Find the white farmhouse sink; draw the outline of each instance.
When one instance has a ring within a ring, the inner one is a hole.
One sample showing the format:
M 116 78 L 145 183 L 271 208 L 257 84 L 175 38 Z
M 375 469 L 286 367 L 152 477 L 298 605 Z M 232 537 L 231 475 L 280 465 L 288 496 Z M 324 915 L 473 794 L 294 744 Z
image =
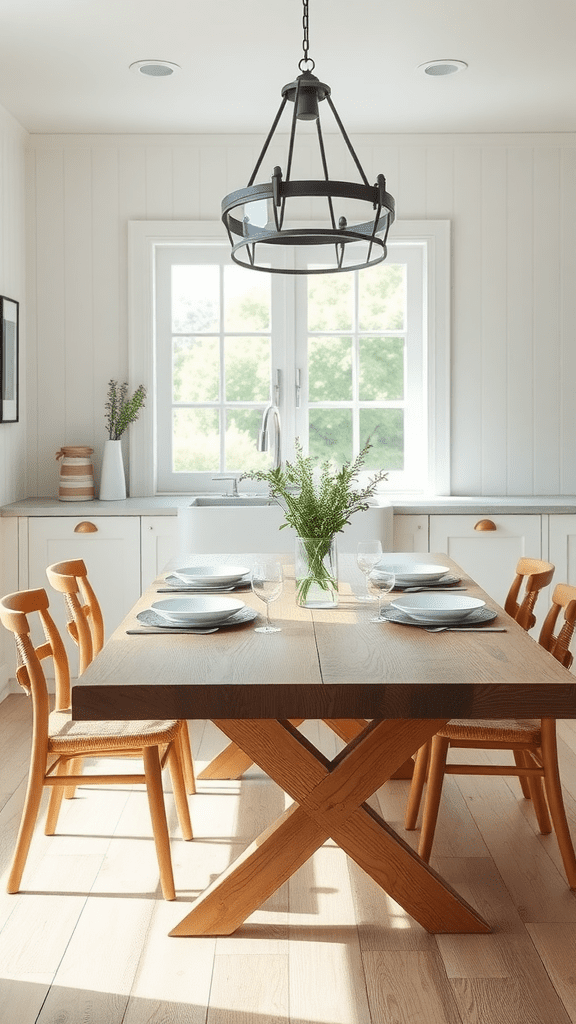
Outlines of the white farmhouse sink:
M 290 528 L 279 529 L 285 521 L 283 508 L 263 496 L 197 496 L 189 507 L 178 509 L 179 554 L 240 553 L 294 553 L 295 532 Z M 382 502 L 372 506 L 364 512 L 354 513 L 349 526 L 337 536 L 338 549 L 343 552 L 356 552 L 358 540 L 379 537 L 384 551 L 393 551 L 393 509 L 390 502 Z
M 207 496 L 198 496 L 192 501 L 190 507 L 196 508 L 207 507 L 256 507 L 269 506 L 276 503 L 274 499 L 267 498 L 262 496 L 248 495 L 209 495 Z

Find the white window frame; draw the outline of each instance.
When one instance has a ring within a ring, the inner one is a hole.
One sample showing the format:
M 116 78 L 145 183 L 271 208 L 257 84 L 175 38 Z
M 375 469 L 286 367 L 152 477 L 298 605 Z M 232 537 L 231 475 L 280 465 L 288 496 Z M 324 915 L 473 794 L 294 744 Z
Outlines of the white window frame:
M 191 242 L 210 245 L 223 241 L 220 223 L 184 221 L 130 221 L 128 227 L 129 258 L 128 277 L 129 381 L 132 388 L 144 383 L 149 395 L 147 415 L 142 416 L 130 428 L 129 490 L 132 497 L 156 495 L 157 437 L 157 410 L 155 394 L 155 259 L 157 246 L 184 245 Z M 401 493 L 385 489 L 386 497 L 393 497 L 393 493 L 445 495 L 450 493 L 450 221 L 401 221 L 394 224 L 389 237 L 390 242 L 423 246 L 426 288 L 423 298 L 425 348 L 423 355 L 426 386 L 424 417 L 428 438 L 428 458 L 421 484 Z M 295 394 L 295 353 L 286 351 L 282 374 L 284 394 Z M 290 401 L 283 417 L 283 440 L 295 437 L 296 424 L 293 405 Z M 286 337 L 294 337 L 293 311 L 285 309 Z M 284 458 L 293 455 L 292 445 L 284 443 Z M 217 486 L 206 481 L 205 491 Z M 272 374 L 280 367 L 275 362 Z
M 407 304 L 403 329 L 389 333 L 405 335 L 409 340 L 405 355 L 405 390 L 402 400 L 383 404 L 404 409 L 406 413 L 404 421 L 405 461 L 403 470 L 390 470 L 387 482 L 380 487 L 382 491 L 410 492 L 421 489 L 421 481 L 427 478 L 427 463 L 426 452 L 419 450 L 418 439 L 427 435 L 426 411 L 428 403 L 426 389 L 426 361 L 423 350 L 426 328 L 425 288 L 419 289 L 418 284 L 426 282 L 426 243 L 420 240 L 402 244 L 395 238 L 389 246 L 388 263 L 405 265 Z M 296 365 L 300 370 L 301 398 L 300 408 L 296 412 L 296 436 L 305 438 L 308 434 L 308 410 L 315 405 L 309 406 L 307 304 L 307 277 L 298 277 L 296 287 Z M 352 410 L 354 424 L 358 410 L 364 407 L 377 407 L 378 403 L 365 402 L 353 400 L 318 403 L 321 408 L 346 408 Z M 339 336 L 349 336 L 355 340 L 366 332 L 358 331 L 354 322 L 349 331 L 345 329 L 327 333 Z M 367 438 L 358 436 L 353 427 L 353 449 L 358 450 Z M 352 379 L 357 377 L 356 353 L 354 344 Z M 315 252 L 314 261 L 322 262 L 322 248 Z M 357 308 L 352 319 L 358 316 Z

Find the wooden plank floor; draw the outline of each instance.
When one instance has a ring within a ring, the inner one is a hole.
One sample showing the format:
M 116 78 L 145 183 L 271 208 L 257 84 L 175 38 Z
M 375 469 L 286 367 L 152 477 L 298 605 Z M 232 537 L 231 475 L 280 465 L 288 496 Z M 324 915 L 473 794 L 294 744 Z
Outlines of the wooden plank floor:
M 568 1024 L 576 1021 L 576 895 L 567 890 L 554 837 L 539 836 L 530 804 L 521 799 L 515 779 L 448 777 L 432 862 L 494 926 L 489 936 L 429 936 L 332 844 L 328 843 L 234 935 L 226 938 L 170 939 L 167 934 L 206 885 L 285 807 L 285 795 L 255 768 L 240 782 L 203 782 L 191 803 L 195 840 L 188 844 L 179 839 L 171 797 L 167 795 L 177 896 L 175 903 L 162 901 L 145 794 L 139 786 L 83 789 L 63 806 L 57 837 L 44 837 L 41 824 L 34 839 L 20 895 L 8 896 L 3 890 L 24 794 L 29 738 L 29 703 L 15 694 L 0 705 L 0 1024 L 409 1024 Z M 576 722 L 559 724 L 560 753 L 569 819 L 576 837 Z M 397 781 L 384 787 L 375 798 L 383 813 L 414 846 L 419 836 L 401 828 L 408 783 Z M 225 743 L 210 723 L 194 723 L 191 730 L 196 761 L 200 769 Z M 332 757 L 338 741 L 322 724 L 306 723 L 306 733 Z

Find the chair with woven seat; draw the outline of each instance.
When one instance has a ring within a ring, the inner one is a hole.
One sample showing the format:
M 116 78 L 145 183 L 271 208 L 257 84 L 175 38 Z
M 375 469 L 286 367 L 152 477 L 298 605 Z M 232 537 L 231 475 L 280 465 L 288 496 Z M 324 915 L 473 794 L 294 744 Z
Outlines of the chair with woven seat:
M 517 563 L 515 577 L 510 588 L 504 604 L 505 611 L 523 628 L 528 631 L 537 623 L 533 610 L 540 592 L 551 583 L 555 569 L 554 565 L 548 562 L 537 559 L 521 558 Z
M 146 784 L 163 895 L 166 900 L 175 899 L 175 892 L 162 783 L 162 768 L 166 764 L 170 771 L 176 807 L 183 837 L 187 840 L 193 839 L 187 797 L 178 750 L 180 727 L 179 721 L 93 722 L 76 722 L 72 720 L 70 706 L 71 693 L 68 661 L 62 638 L 50 614 L 48 596 L 44 588 L 9 594 L 0 601 L 0 621 L 15 637 L 18 656 L 17 680 L 32 699 L 33 723 L 32 747 L 28 783 L 21 822 L 7 886 L 8 893 L 18 893 L 45 786 L 51 789 L 45 828 L 47 836 L 55 833 L 64 789 L 71 785 Z M 137 755 L 143 759 L 144 772 L 136 774 L 97 773 L 84 776 L 71 773 L 79 759 L 92 758 L 132 757 Z M 50 712 L 46 678 L 41 662 L 48 657 L 53 658 L 55 673 L 55 709 Z M 30 635 L 32 627 L 29 617 L 37 613 L 46 641 L 36 647 Z
M 540 592 L 552 582 L 555 566 L 551 563 L 539 559 L 521 558 L 517 564 L 514 578 L 507 595 L 504 606 L 506 612 L 512 617 L 528 632 L 536 623 L 534 608 Z M 427 777 L 431 751 L 431 741 L 416 752 L 411 787 L 405 814 L 405 828 L 410 831 L 415 829 L 421 801 L 423 788 Z M 525 778 L 521 776 L 520 783 L 525 798 L 530 798 L 531 794 L 529 785 Z M 516 762 L 520 766 L 523 762 L 519 753 Z
M 542 834 L 550 834 L 553 825 L 570 889 L 576 889 L 576 860 L 563 801 L 557 754 L 556 725 L 554 718 L 542 718 L 541 720 L 465 721 L 452 720 L 432 738 L 427 789 L 418 854 L 426 861 L 430 859 L 445 774 L 516 776 L 525 783 L 524 795 L 531 797 L 539 829 Z M 542 626 L 538 642 L 567 669 L 574 659 L 569 649 L 576 622 L 576 587 L 558 583 L 554 590 L 551 607 Z M 449 748 L 512 750 L 516 765 L 493 765 L 446 764 Z M 423 784 L 419 782 L 419 791 L 412 794 L 411 818 L 405 828 L 415 828 Z M 419 778 L 425 774 L 421 769 Z
M 88 579 L 87 569 L 83 559 L 72 559 L 53 564 L 46 569 L 47 576 L 52 588 L 63 595 L 68 617 L 67 630 L 79 649 L 79 666 L 78 673 L 80 676 L 102 648 L 104 641 L 104 626 L 102 612 L 95 593 Z M 187 790 L 191 796 L 196 793 L 195 776 L 187 722 L 181 719 L 178 740 L 181 763 Z M 71 798 L 74 794 L 73 787 L 65 795 Z M 74 770 L 79 773 L 82 765 L 77 765 Z

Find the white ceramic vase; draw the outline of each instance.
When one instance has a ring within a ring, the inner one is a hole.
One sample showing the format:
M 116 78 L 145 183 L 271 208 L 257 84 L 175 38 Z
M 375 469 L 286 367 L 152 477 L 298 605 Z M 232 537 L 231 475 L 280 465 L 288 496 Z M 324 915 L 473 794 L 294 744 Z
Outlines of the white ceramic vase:
M 121 440 L 113 440 L 107 439 L 104 444 L 101 473 L 99 496 L 100 500 L 120 500 L 126 498 L 126 485 L 121 444 Z

